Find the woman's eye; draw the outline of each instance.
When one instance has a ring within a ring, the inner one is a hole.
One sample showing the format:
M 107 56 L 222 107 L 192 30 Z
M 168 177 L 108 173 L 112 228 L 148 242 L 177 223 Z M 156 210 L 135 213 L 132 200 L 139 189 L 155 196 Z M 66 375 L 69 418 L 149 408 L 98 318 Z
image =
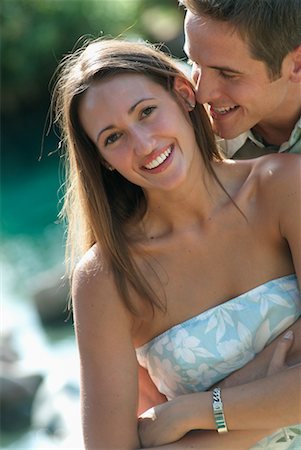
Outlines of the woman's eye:
M 121 135 L 121 133 L 112 133 L 112 134 L 108 136 L 105 140 L 105 146 L 110 145 L 114 143 L 118 140 Z
M 151 113 L 157 108 L 154 106 L 150 106 L 145 108 L 144 108 L 141 113 L 142 118 L 143 117 L 146 117 L 150 115 L 151 115 Z

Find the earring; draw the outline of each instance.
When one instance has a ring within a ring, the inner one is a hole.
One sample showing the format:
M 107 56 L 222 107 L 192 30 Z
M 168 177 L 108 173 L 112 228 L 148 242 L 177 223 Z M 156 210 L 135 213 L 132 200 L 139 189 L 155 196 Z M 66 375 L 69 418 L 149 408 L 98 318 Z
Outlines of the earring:
M 187 102 L 189 107 L 191 108 L 192 111 L 194 109 L 196 105 L 190 102 Z
M 102 165 L 108 170 L 110 171 L 114 171 L 115 170 L 113 166 L 112 166 L 103 158 L 101 158 Z

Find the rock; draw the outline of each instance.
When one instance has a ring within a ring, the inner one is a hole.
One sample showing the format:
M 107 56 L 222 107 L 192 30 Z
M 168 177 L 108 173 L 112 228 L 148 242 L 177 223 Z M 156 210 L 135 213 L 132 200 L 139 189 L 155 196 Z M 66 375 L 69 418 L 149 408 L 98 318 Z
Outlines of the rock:
M 13 363 L 19 360 L 19 355 L 14 346 L 14 338 L 12 332 L 6 332 L 8 333 L 2 335 L 0 339 L 0 360 L 2 364 L 3 365 L 7 364 L 8 365 Z
M 31 411 L 34 397 L 37 390 L 43 379 L 42 374 L 32 373 L 27 373 L 22 367 L 20 363 L 20 357 L 14 345 L 14 336 L 11 334 L 6 334 L 0 338 L 0 362 L 1 366 L 0 385 L 0 405 L 1 409 L 0 422 L 1 429 L 8 432 L 21 430 L 30 426 L 31 418 Z
M 9 432 L 21 430 L 30 426 L 31 420 L 31 414 L 33 399 L 37 390 L 43 379 L 42 375 L 36 374 L 32 375 L 23 376 L 1 375 L 0 378 L 0 399 L 1 413 L 0 418 L 1 430 Z
M 36 430 L 44 430 L 47 434 L 56 438 L 65 439 L 76 430 L 78 434 L 81 430 L 80 419 L 79 384 L 78 379 L 68 374 L 65 376 L 56 374 L 56 377 L 50 375 L 46 378 L 39 388 L 34 401 L 32 412 L 32 427 Z
M 69 284 L 68 280 L 64 279 L 61 267 L 56 267 L 32 279 L 31 298 L 36 308 L 41 320 L 44 325 L 66 325 L 65 322 L 69 315 L 67 307 L 69 296 Z

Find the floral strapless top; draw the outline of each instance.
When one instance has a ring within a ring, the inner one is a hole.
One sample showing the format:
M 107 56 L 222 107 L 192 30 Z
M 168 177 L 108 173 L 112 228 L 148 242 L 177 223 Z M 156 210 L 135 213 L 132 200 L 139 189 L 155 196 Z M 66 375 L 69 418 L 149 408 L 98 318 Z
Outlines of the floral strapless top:
M 164 394 L 168 399 L 187 393 L 206 390 L 210 387 L 247 363 L 268 344 L 299 318 L 301 314 L 301 297 L 296 276 L 293 274 L 269 281 L 241 295 L 214 307 L 171 328 L 135 350 L 139 364 L 147 369 L 148 373 L 160 392 Z

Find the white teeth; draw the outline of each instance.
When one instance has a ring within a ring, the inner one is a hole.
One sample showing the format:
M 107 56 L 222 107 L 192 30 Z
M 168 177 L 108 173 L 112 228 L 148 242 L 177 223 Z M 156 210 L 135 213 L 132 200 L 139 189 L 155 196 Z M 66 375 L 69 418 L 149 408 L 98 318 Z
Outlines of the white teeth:
M 157 167 L 163 163 L 165 161 L 172 151 L 170 147 L 168 149 L 163 152 L 157 157 L 145 166 L 145 168 L 150 169 L 152 169 Z
M 232 106 L 234 107 L 229 107 L 213 108 L 215 112 L 219 113 L 220 114 L 224 114 L 236 108 L 236 106 Z

